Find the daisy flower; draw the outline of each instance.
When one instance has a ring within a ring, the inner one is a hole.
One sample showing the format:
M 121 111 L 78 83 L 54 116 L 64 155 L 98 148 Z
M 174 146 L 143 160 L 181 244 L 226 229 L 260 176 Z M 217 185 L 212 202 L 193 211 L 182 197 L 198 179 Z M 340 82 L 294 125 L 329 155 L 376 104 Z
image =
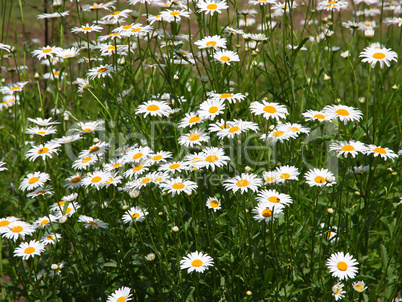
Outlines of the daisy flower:
M 23 221 L 17 220 L 8 225 L 7 227 L 2 229 L 1 232 L 3 234 L 2 237 L 16 241 L 20 238 L 24 239 L 26 234 L 27 235 L 31 235 L 35 232 L 35 228 L 30 224 Z
M 392 49 L 383 48 L 379 48 L 367 47 L 360 53 L 359 57 L 363 57 L 362 62 L 367 63 L 365 62 L 370 63 L 372 68 L 374 68 L 377 63 L 379 63 L 381 68 L 383 68 L 385 63 L 386 67 L 390 67 L 390 63 L 391 61 L 395 61 L 397 62 L 398 57 L 397 53 L 391 50 Z
M 200 40 L 196 42 L 193 43 L 198 46 L 199 49 L 214 48 L 212 49 L 218 50 L 219 48 L 224 49 L 226 49 L 226 45 L 227 41 L 226 39 L 219 36 L 219 35 L 216 35 L 212 36 L 207 36 Z
M 101 26 L 93 24 L 94 25 L 89 25 L 88 23 L 85 25 L 81 25 L 81 27 L 75 27 L 70 31 L 73 33 L 82 33 L 86 34 L 92 32 L 101 32 L 103 28 Z
M 107 180 L 108 180 L 110 176 L 110 172 L 98 171 L 96 171 L 92 173 L 89 173 L 87 177 L 82 180 L 83 186 L 90 187 L 88 186 L 92 186 L 94 187 L 98 190 L 104 186 L 105 186 L 106 179 Z
M 277 120 L 286 118 L 286 117 L 289 113 L 285 106 L 277 103 L 269 102 L 262 100 L 262 104 L 258 102 L 252 102 L 250 105 L 250 111 L 253 113 L 257 115 L 262 115 L 266 119 L 272 118 Z
M 199 9 L 198 13 L 199 12 L 204 12 L 207 14 L 213 15 L 216 11 L 216 13 L 220 14 L 222 10 L 225 10 L 229 8 L 229 7 L 225 1 L 213 0 L 200 0 L 197 4 L 197 6 Z
M 0 88 L 0 93 L 8 95 L 14 94 L 16 92 L 20 92 L 22 91 L 24 87 L 28 82 L 18 82 L 16 83 L 9 84 L 6 86 L 4 86 Z
M 109 224 L 102 221 L 103 220 L 95 219 L 94 218 L 84 215 L 80 215 L 78 221 L 84 223 L 84 227 L 87 228 L 99 229 L 100 228 L 107 229 L 109 225 Z
M 240 29 L 238 29 L 232 28 L 228 26 L 222 31 L 229 34 L 230 35 L 243 35 L 244 33 L 244 31 Z
M 111 185 L 115 186 L 116 187 L 120 184 L 123 178 L 122 176 L 117 176 L 115 172 L 109 172 L 109 175 L 106 181 L 105 182 L 105 187 L 107 188 Z
M 219 99 L 226 100 L 230 103 L 235 103 L 238 101 L 240 102 L 246 98 L 246 96 L 240 93 L 234 93 L 226 92 L 226 93 L 219 94 L 221 93 L 213 93 L 209 94 L 209 97 Z
M 33 221 L 33 225 L 35 229 L 43 229 L 46 227 L 50 226 L 50 223 L 53 223 L 57 221 L 57 217 L 51 214 L 48 216 L 46 216 L 38 218 L 34 223 Z
M 158 101 L 154 100 L 152 101 L 147 101 L 137 107 L 136 112 L 138 114 L 144 113 L 144 117 L 147 117 L 148 115 L 161 117 L 164 116 L 168 117 L 171 111 L 171 109 L 167 102 L 163 101 Z
M 54 127 L 50 127 L 42 128 L 35 126 L 36 127 L 27 128 L 26 130 L 26 134 L 33 134 L 37 135 L 44 136 L 52 134 L 54 134 L 57 132 L 55 128 Z
M 200 104 L 200 108 L 198 112 L 199 117 L 206 120 L 213 120 L 219 115 L 224 113 L 225 107 L 224 100 L 220 99 L 209 99 Z
M 196 251 L 192 253 L 191 253 L 184 257 L 183 258 L 180 262 L 180 268 L 183 269 L 187 269 L 187 273 L 192 273 L 190 272 L 195 271 L 201 273 L 208 269 L 209 266 L 213 266 L 213 259 L 209 255 L 201 253 L 201 252 Z
M 4 218 L 0 218 L 0 233 L 1 235 L 11 223 L 21 220 L 19 218 L 12 216 L 11 216 Z
M 104 78 L 107 76 L 111 77 L 111 73 L 115 73 L 115 68 L 110 64 L 106 64 L 108 65 L 101 65 L 101 66 L 89 69 L 87 74 L 86 76 L 90 78 L 92 80 L 96 78 L 100 78 L 100 77 Z
M 131 224 L 134 222 L 141 222 L 145 220 L 145 216 L 149 214 L 144 208 L 144 210 L 139 207 L 131 207 L 122 217 L 122 221 L 125 223 Z
M 280 214 L 282 214 L 282 208 L 275 208 L 275 209 L 267 203 L 263 202 L 260 202 L 252 211 L 253 214 L 255 214 L 253 218 L 258 221 L 264 221 L 268 223 L 272 220 L 274 220 L 279 217 Z
M 183 145 L 187 147 L 192 147 L 195 145 L 201 145 L 202 142 L 206 142 L 210 140 L 209 136 L 208 136 L 204 130 L 200 129 L 194 129 L 190 131 L 190 132 L 179 137 L 178 142 L 181 145 Z
M 172 172 L 172 173 L 184 171 L 188 170 L 189 167 L 188 166 L 185 162 L 180 161 L 177 161 L 169 163 L 162 165 L 159 169 L 160 171 L 165 172 Z
M 67 204 L 65 203 L 69 203 L 77 199 L 78 195 L 77 193 L 72 193 L 72 194 L 65 196 L 59 202 L 55 203 L 50 206 L 50 211 L 62 211 L 64 206 Z
M 121 11 L 115 11 L 101 18 L 102 21 L 120 21 L 123 19 L 124 19 L 128 18 L 130 13 L 132 13 L 132 10 L 128 9 L 125 9 Z
M 275 171 L 264 171 L 262 174 L 264 181 L 265 179 L 265 184 L 272 184 L 283 181 L 280 177 L 279 173 Z
M 191 113 L 186 113 L 185 116 L 180 122 L 178 126 L 180 128 L 185 128 L 189 126 L 192 127 L 192 126 L 200 123 L 203 122 L 202 118 L 195 112 L 189 112 Z
M 249 0 L 248 4 L 249 3 L 251 5 L 262 5 L 275 4 L 276 2 L 276 0 Z
M 211 209 L 215 212 L 221 209 L 221 203 L 220 199 L 219 199 L 215 197 L 209 197 L 206 202 L 206 206 L 210 209 Z
M 135 177 L 135 178 L 149 170 L 150 163 L 148 162 L 141 161 L 140 163 L 132 168 L 129 169 L 124 172 L 123 176 L 127 178 Z
M 173 195 L 171 196 L 176 196 L 174 195 L 179 194 L 182 192 L 189 194 L 194 190 L 198 188 L 198 186 L 195 182 L 178 177 L 176 178 L 168 179 L 163 182 L 160 183 L 160 187 L 165 191 L 167 191 Z
M 127 152 L 124 156 L 124 162 L 128 163 L 129 162 L 138 162 L 143 161 L 149 157 L 153 152 L 149 147 L 139 147 L 128 151 Z
M 80 158 L 84 158 L 88 156 L 91 156 L 96 155 L 101 157 L 106 151 L 110 146 L 111 145 L 105 142 L 98 142 L 90 147 L 88 150 L 85 150 L 81 151 L 79 156 Z
M 181 19 L 181 17 L 190 18 L 190 11 L 182 10 L 165 10 L 167 11 L 162 11 L 160 14 L 162 19 L 167 22 L 179 22 Z
M 40 186 L 43 186 L 46 181 L 50 180 L 50 175 L 46 173 L 42 172 L 36 172 L 32 173 L 29 173 L 22 181 L 19 187 L 19 189 L 23 191 L 27 190 L 31 190 L 36 188 Z
M 64 216 L 71 217 L 81 206 L 76 202 L 71 202 L 66 206 L 58 208 L 54 213 L 58 218 L 59 219 Z
M 308 171 L 304 176 L 308 185 L 311 187 L 316 186 L 322 187 L 323 186 L 331 186 L 335 184 L 337 183 L 335 181 L 329 182 L 327 180 L 328 178 L 335 179 L 334 175 L 327 169 L 319 169 L 313 168 Z
M 340 279 L 341 280 L 355 277 L 358 271 L 357 264 L 358 266 L 358 262 L 348 253 L 346 255 L 342 252 L 338 252 L 331 255 L 331 256 L 327 261 L 327 266 L 332 274 L 332 276 Z
M 337 141 L 333 143 L 329 146 L 329 150 L 332 151 L 336 151 L 339 158 L 342 154 L 346 158 L 350 154 L 354 159 L 358 154 L 359 152 L 364 154 L 367 150 L 367 147 L 362 143 L 358 141 L 350 140 L 352 141 Z
M 258 194 L 256 199 L 260 202 L 262 202 L 269 206 L 271 208 L 275 207 L 275 209 L 280 208 L 282 208 L 292 203 L 293 203 L 292 199 L 289 195 L 281 193 L 275 190 L 263 190 L 258 193 Z
M 62 49 L 58 51 L 57 51 L 56 55 L 61 58 L 66 59 L 77 57 L 79 54 L 79 52 L 80 50 L 74 47 L 72 47 L 68 49 Z
M 57 148 L 61 146 L 60 145 L 56 143 L 50 142 L 44 145 L 34 146 L 33 146 L 31 150 L 28 151 L 26 155 L 26 159 L 28 159 L 31 161 L 35 161 L 38 157 L 42 157 L 43 161 L 44 160 L 48 157 L 52 158 L 52 154 L 57 154 L 60 150 Z
M 159 152 L 152 154 L 150 157 L 151 164 L 157 164 L 166 162 L 166 160 L 172 158 L 172 153 L 168 151 L 159 151 Z
M 221 64 L 225 64 L 230 65 L 231 62 L 239 62 L 240 60 L 240 59 L 237 53 L 234 52 L 229 50 L 224 50 L 220 51 L 219 49 L 214 55 L 215 60 L 221 63 Z
M 348 7 L 348 3 L 347 1 L 339 0 L 323 0 L 325 1 L 320 1 L 317 6 L 317 10 L 335 11 L 339 11 L 342 9 L 347 9 Z
M 105 130 L 104 126 L 104 121 L 98 120 L 100 121 L 84 122 L 79 122 L 77 125 L 78 128 L 75 128 L 71 130 L 79 132 L 83 134 L 92 133 L 96 131 L 101 131 Z
M 284 126 L 285 125 L 280 124 L 275 127 L 272 131 L 268 133 L 268 135 L 265 134 L 261 135 L 260 139 L 275 143 L 279 141 L 281 143 L 290 139 L 294 139 L 297 138 L 298 134 Z
M 65 180 L 63 186 L 70 189 L 76 188 L 81 186 L 82 184 L 82 179 L 83 179 L 81 174 L 79 173 L 76 174 L 66 179 Z
M 207 147 L 202 150 L 201 157 L 201 161 L 198 162 L 199 165 L 203 167 L 209 168 L 213 171 L 214 171 L 216 167 L 221 167 L 227 165 L 227 163 L 230 159 L 229 157 L 225 155 L 224 151 L 222 148 L 214 147 Z
M 364 281 L 356 281 L 358 282 L 353 282 L 352 285 L 353 289 L 358 292 L 363 292 L 366 288 L 367 290 L 367 285 L 366 287 Z
M 60 122 L 51 122 L 52 118 L 44 119 L 38 117 L 38 118 L 35 119 L 29 118 L 26 119 L 36 124 L 39 126 L 45 127 L 57 124 L 60 124 Z
M 340 282 L 338 283 L 332 287 L 332 295 L 334 296 L 335 300 L 336 301 L 345 297 L 346 291 L 343 290 L 344 284 Z
M 349 170 L 348 172 L 352 173 L 363 174 L 369 170 L 369 166 L 367 165 L 368 166 L 359 165 L 361 166 L 357 166 L 353 167 L 353 170 Z
M 300 133 L 304 133 L 308 135 L 310 132 L 310 128 L 303 127 L 302 125 L 295 123 L 289 123 L 289 122 L 282 125 L 280 126 L 286 129 L 292 131 L 296 134 L 299 135 Z
M 308 121 L 320 121 L 318 122 L 330 121 L 336 117 L 332 114 L 328 114 L 328 112 L 319 111 L 313 110 L 308 110 L 307 112 L 303 113 L 302 114 L 304 118 Z
M 242 173 L 241 176 L 236 176 L 233 178 L 228 178 L 228 179 L 224 181 L 223 185 L 227 191 L 231 189 L 234 193 L 240 190 L 242 194 L 248 191 L 248 190 L 252 190 L 254 192 L 258 191 L 258 187 L 262 185 L 262 181 L 257 175 L 253 174 Z
M 74 170 L 75 169 L 80 169 L 80 170 L 84 169 L 84 170 L 98 162 L 99 158 L 98 156 L 94 155 L 92 156 L 87 156 L 83 158 L 80 158 L 74 161 L 72 166 Z
M 40 49 L 32 51 L 33 57 L 37 57 L 39 60 L 53 57 L 53 54 L 57 54 L 55 53 L 62 48 L 54 46 L 53 47 L 49 46 L 45 46 L 47 47 L 43 47 Z
M 11 48 L 11 46 L 6 44 L 0 43 L 0 49 L 5 50 L 8 52 L 10 52 Z
M 54 192 L 52 186 L 43 186 L 45 187 L 40 187 L 26 195 L 28 197 L 33 199 L 34 198 L 38 196 L 45 195 L 50 195 L 54 194 Z
M 10 95 L 4 95 L 2 99 L 2 102 L 0 102 L 0 111 L 4 110 L 5 109 L 9 108 L 15 105 L 17 100 L 20 98 L 18 96 Z
M 393 159 L 398 157 L 398 155 L 394 151 L 388 148 L 382 148 L 382 147 L 370 144 L 370 145 L 367 146 L 366 154 L 373 154 L 374 157 L 380 156 L 385 160 L 390 159 L 393 161 L 395 160 Z
M 333 242 L 336 238 L 337 227 L 335 226 L 330 227 L 326 227 L 325 223 L 321 223 L 320 226 L 322 230 L 323 228 L 323 234 L 326 239 L 331 242 Z
M 56 233 L 50 233 L 48 234 L 44 234 L 41 238 L 41 243 L 43 243 L 45 245 L 51 244 L 55 244 L 57 240 L 60 240 L 62 236 L 60 234 Z
M 228 122 L 227 123 L 228 127 L 220 129 L 217 133 L 218 137 L 221 139 L 226 137 L 230 138 L 234 138 L 236 134 L 237 135 L 240 134 L 248 130 L 256 131 L 259 129 L 257 124 L 253 122 L 249 122 L 240 120 L 236 120 Z
M 35 240 L 31 240 L 28 244 L 28 242 L 23 242 L 15 249 L 14 253 L 14 257 L 22 257 L 23 260 L 26 260 L 36 255 L 40 257 L 41 253 L 45 250 L 45 245 L 42 243 Z
M 107 301 L 108 302 L 124 302 L 132 300 L 132 294 L 130 293 L 131 289 L 131 288 L 123 286 L 115 291 L 114 293 L 108 296 Z
M 328 105 L 323 108 L 323 111 L 328 114 L 334 116 L 338 118 L 346 124 L 349 121 L 355 121 L 355 120 L 359 121 L 362 117 L 363 115 L 361 111 L 352 107 L 347 106 L 343 105 Z

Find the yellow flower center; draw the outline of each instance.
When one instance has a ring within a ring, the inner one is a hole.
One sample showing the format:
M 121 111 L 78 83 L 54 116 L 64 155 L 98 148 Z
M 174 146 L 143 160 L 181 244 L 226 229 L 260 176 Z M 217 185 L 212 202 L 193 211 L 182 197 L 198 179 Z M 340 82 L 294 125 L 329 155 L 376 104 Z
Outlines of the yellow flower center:
M 115 46 L 111 45 L 112 46 L 108 46 L 107 49 L 110 50 L 114 50 L 117 48 Z
M 10 90 L 13 91 L 21 89 L 21 87 L 17 86 L 13 87 L 11 87 Z
M 133 159 L 137 159 L 142 157 L 144 155 L 141 153 L 136 153 L 133 157 Z
M 45 194 L 47 192 L 45 190 L 41 190 L 41 191 L 36 192 L 36 196 L 37 195 Z
M 84 31 L 88 31 L 92 30 L 92 27 L 83 27 L 82 30 Z
M 363 289 L 364 288 L 360 285 L 356 285 L 355 288 L 355 290 L 361 292 Z
M 91 182 L 93 183 L 97 183 L 102 180 L 102 177 L 98 176 L 96 176 L 92 178 Z
M 134 167 L 133 170 L 135 172 L 137 172 L 142 169 L 143 166 L 142 165 L 138 165 Z
M 325 116 L 321 114 L 317 114 L 313 116 L 314 118 L 321 119 L 325 119 Z
M 50 53 L 52 50 L 52 48 L 45 48 L 47 49 L 43 49 L 42 52 L 45 53 Z
M 89 133 L 89 132 L 93 132 L 93 129 L 89 128 L 85 128 L 84 130 L 83 128 L 83 131 Z
M 120 11 L 116 11 L 110 14 L 111 15 L 116 15 L 120 14 Z
M 31 254 L 35 252 L 35 248 L 33 247 L 27 247 L 24 251 L 25 254 Z
M 199 267 L 203 265 L 203 264 L 202 260 L 197 259 L 193 261 L 192 264 L 193 267 Z
M 373 151 L 374 152 L 382 154 L 387 154 L 386 150 L 382 148 L 374 148 Z
M 353 151 L 356 149 L 351 145 L 345 145 L 340 148 L 344 151 Z
M 217 45 L 217 42 L 213 41 L 210 41 L 206 43 L 206 46 L 209 47 L 213 47 Z
M 272 210 L 268 208 L 268 209 L 263 210 L 262 212 L 262 216 L 267 218 L 272 216 Z
M 39 154 L 43 154 L 48 152 L 50 150 L 48 148 L 44 147 L 42 148 L 41 148 L 36 152 Z
M 176 169 L 180 167 L 182 165 L 178 164 L 173 164 L 168 167 L 171 169 Z
M 186 186 L 182 183 L 176 183 L 172 185 L 172 188 L 177 190 L 182 189 Z
M 210 206 L 214 208 L 218 207 L 219 206 L 219 202 L 217 200 L 213 200 L 210 202 Z
M 157 155 L 153 157 L 152 160 L 157 161 L 162 159 L 163 157 L 161 155 Z
M 283 135 L 284 135 L 284 131 L 277 131 L 272 134 L 274 137 L 279 137 Z
M 292 131 L 296 132 L 301 131 L 296 127 L 289 127 L 288 129 L 292 130 Z
M 40 225 L 44 226 L 42 225 L 45 225 L 49 223 L 49 220 L 45 219 L 41 221 L 40 224 Z
M 318 183 L 325 183 L 325 178 L 321 176 L 316 176 L 314 179 L 315 182 Z
M 250 183 L 248 180 L 244 179 L 239 179 L 241 180 L 237 181 L 236 185 L 239 187 L 245 187 L 251 184 Z
M 196 133 L 192 134 L 188 137 L 188 140 L 192 141 L 196 141 L 196 140 L 200 139 L 200 135 Z
M 207 5 L 207 9 L 212 10 L 214 10 L 218 8 L 218 5 L 213 3 Z
M 180 12 L 174 11 L 176 12 L 170 12 L 171 15 L 175 16 L 180 15 Z
M 342 116 L 348 116 L 350 115 L 348 111 L 344 109 L 339 109 L 334 112 Z
M 119 297 L 116 301 L 117 302 L 125 302 L 126 300 L 127 299 L 123 296 Z
M 2 227 L 6 226 L 10 224 L 10 221 L 6 220 L 2 221 L 0 221 L 0 227 Z
M 225 94 L 221 94 L 220 97 L 221 98 L 226 98 L 233 97 L 233 95 L 228 93 L 223 93 Z
M 132 29 L 131 32 L 137 32 L 141 31 L 142 28 L 134 28 L 136 29 Z
M 235 127 L 231 127 L 228 131 L 230 132 L 228 133 L 233 133 L 239 131 L 240 129 L 241 128 L 237 126 L 233 126 Z
M 268 198 L 268 202 L 269 201 L 273 203 L 279 203 L 280 201 L 280 199 L 279 198 L 275 196 L 272 196 Z
M 338 262 L 337 267 L 337 268 L 342 271 L 346 271 L 348 267 L 348 266 L 345 262 L 342 261 Z
M 200 117 L 196 116 L 192 117 L 191 117 L 189 121 L 189 123 L 194 123 L 199 121 L 200 119 Z
M 214 162 L 220 159 L 216 156 L 214 155 L 210 155 L 206 157 L 205 160 L 205 161 L 213 163 Z
M 98 73 L 102 73 L 108 70 L 108 68 L 101 68 L 97 70 Z
M 217 112 L 219 109 L 217 106 L 214 106 L 210 107 L 208 111 L 210 112 L 208 113 L 212 113 L 212 114 Z
M 90 147 L 89 153 L 93 153 L 100 150 L 100 147 L 96 146 L 95 146 L 91 148 Z
M 160 110 L 159 106 L 152 104 L 153 105 L 149 105 L 147 108 L 147 111 L 156 111 Z
M 274 177 L 267 177 L 266 180 L 267 184 L 268 183 L 274 180 Z
M 98 226 L 98 224 L 97 223 L 93 221 L 89 221 L 88 224 L 96 226 Z
M 130 216 L 134 219 L 136 219 L 140 217 L 140 214 L 138 213 L 134 213 Z
M 336 1 L 332 1 L 332 0 L 327 3 L 332 4 L 336 4 L 338 2 Z
M 63 206 L 66 202 L 65 201 L 61 201 L 57 203 L 58 208 L 59 207 Z
M 123 164 L 121 163 L 117 163 L 113 165 L 112 168 L 117 168 L 121 166 Z
M 88 162 L 91 161 L 92 158 L 90 157 L 85 157 L 82 161 L 83 165 L 84 164 Z
M 23 227 L 19 226 L 16 226 L 14 227 L 10 230 L 14 233 L 18 233 L 22 231 L 23 231 Z
M 153 179 L 149 178 L 146 178 L 142 180 L 141 183 L 142 184 L 144 184 L 149 182 Z
M 74 177 L 71 181 L 72 183 L 76 183 L 80 181 L 81 181 L 82 177 L 78 176 Z
M 126 30 L 131 28 L 133 26 L 131 25 L 126 25 L 122 27 L 122 29 Z
M 273 114 L 274 113 L 277 111 L 275 107 L 271 106 L 265 106 L 263 109 L 263 111 Z
M 39 182 L 39 178 L 37 177 L 33 177 L 29 179 L 29 184 L 33 184 L 37 182 L 38 180 Z
M 52 235 L 48 236 L 47 235 L 46 240 L 51 240 L 55 237 Z
M 230 57 L 228 56 L 222 56 L 221 55 L 220 60 L 226 62 L 230 60 Z
M 44 131 L 43 131 L 36 132 L 40 135 L 44 135 L 47 133 Z
M 72 209 L 69 207 L 66 209 L 66 214 L 70 213 Z

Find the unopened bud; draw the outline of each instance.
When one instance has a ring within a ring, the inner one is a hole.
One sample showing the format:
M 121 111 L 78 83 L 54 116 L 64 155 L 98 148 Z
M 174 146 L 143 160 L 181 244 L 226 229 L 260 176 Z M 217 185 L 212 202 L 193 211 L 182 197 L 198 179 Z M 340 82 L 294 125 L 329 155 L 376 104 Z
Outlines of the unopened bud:
M 334 209 L 332 208 L 327 208 L 327 213 L 332 215 L 333 213 L 334 215 Z
M 247 296 L 251 296 L 252 294 L 252 293 L 249 289 L 246 293 Z
M 51 267 L 52 270 L 56 270 L 60 268 L 59 267 L 58 264 L 52 264 Z
M 40 77 L 39 73 L 36 72 L 34 75 L 34 77 L 36 80 L 40 79 Z
M 173 226 L 175 227 L 172 227 L 172 232 L 176 232 L 175 233 L 179 231 L 179 228 L 177 226 Z
M 247 166 L 244 168 L 246 172 L 250 172 L 252 170 L 251 167 Z
M 362 195 L 361 194 L 359 191 L 355 191 L 354 194 L 358 196 Z
M 129 205 L 123 205 L 122 209 L 125 210 L 127 210 L 129 207 Z
M 325 74 L 324 75 L 324 79 L 323 77 L 324 81 L 327 81 L 331 79 L 331 77 Z
M 63 223 L 67 222 L 68 218 L 66 215 L 64 215 L 59 218 L 59 223 Z
M 146 257 L 145 255 L 145 259 L 150 262 L 155 260 L 156 256 L 154 253 L 149 253 Z

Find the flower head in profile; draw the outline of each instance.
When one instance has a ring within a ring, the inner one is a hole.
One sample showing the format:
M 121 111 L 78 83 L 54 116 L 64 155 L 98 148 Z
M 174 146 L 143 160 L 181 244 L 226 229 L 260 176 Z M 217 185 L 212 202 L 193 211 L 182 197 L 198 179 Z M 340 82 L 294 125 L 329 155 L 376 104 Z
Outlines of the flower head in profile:
M 207 270 L 209 266 L 213 266 L 213 258 L 208 255 L 197 251 L 192 253 L 191 253 L 184 257 L 183 258 L 180 262 L 181 266 L 179 267 L 182 269 L 187 269 L 187 272 L 190 273 L 194 271 L 202 273 L 206 270 Z
M 332 274 L 333 277 L 336 277 L 342 280 L 355 277 L 359 269 L 356 267 L 358 264 L 357 260 L 353 259 L 353 257 L 347 253 L 346 255 L 342 252 L 338 252 L 331 255 L 331 257 L 327 261 L 327 266 Z
M 391 159 L 393 162 L 395 157 L 396 158 L 399 156 L 394 151 L 388 148 L 384 147 L 385 148 L 378 146 L 374 145 L 370 144 L 372 145 L 368 145 L 367 154 L 373 154 L 374 157 L 381 156 L 384 160 Z
M 340 282 L 336 284 L 332 287 L 332 295 L 334 296 L 335 300 L 336 301 L 345 297 L 346 291 L 343 290 L 344 284 Z
M 123 215 L 122 220 L 125 223 L 131 224 L 137 222 L 141 222 L 145 220 L 145 216 L 149 214 L 148 213 L 145 209 L 141 209 L 140 207 L 132 207 Z
M 115 73 L 115 68 L 110 64 L 106 65 L 102 65 L 98 67 L 92 68 L 88 70 L 87 76 L 92 80 L 96 78 L 105 78 L 106 76 L 111 77 L 112 73 Z
M 356 281 L 358 282 L 353 282 L 352 285 L 353 289 L 358 292 L 363 292 L 366 288 L 367 290 L 367 285 L 366 287 L 364 281 Z
M 233 62 L 239 62 L 240 60 L 239 55 L 236 53 L 232 51 L 228 50 L 217 51 L 214 55 L 215 60 L 222 64 L 226 64 L 229 65 Z

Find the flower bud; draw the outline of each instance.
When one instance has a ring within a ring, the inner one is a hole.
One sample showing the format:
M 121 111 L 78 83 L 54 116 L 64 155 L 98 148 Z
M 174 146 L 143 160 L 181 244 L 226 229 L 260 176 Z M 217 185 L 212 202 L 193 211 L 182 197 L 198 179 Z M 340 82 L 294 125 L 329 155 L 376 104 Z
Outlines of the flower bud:
M 327 213 L 332 215 L 333 213 L 334 215 L 334 209 L 332 208 L 327 208 Z
M 173 226 L 175 227 L 172 227 L 172 232 L 176 232 L 174 233 L 179 232 L 179 228 L 177 226 Z
M 145 259 L 150 262 L 155 260 L 156 256 L 154 253 L 149 253 L 146 257 L 145 255 Z

